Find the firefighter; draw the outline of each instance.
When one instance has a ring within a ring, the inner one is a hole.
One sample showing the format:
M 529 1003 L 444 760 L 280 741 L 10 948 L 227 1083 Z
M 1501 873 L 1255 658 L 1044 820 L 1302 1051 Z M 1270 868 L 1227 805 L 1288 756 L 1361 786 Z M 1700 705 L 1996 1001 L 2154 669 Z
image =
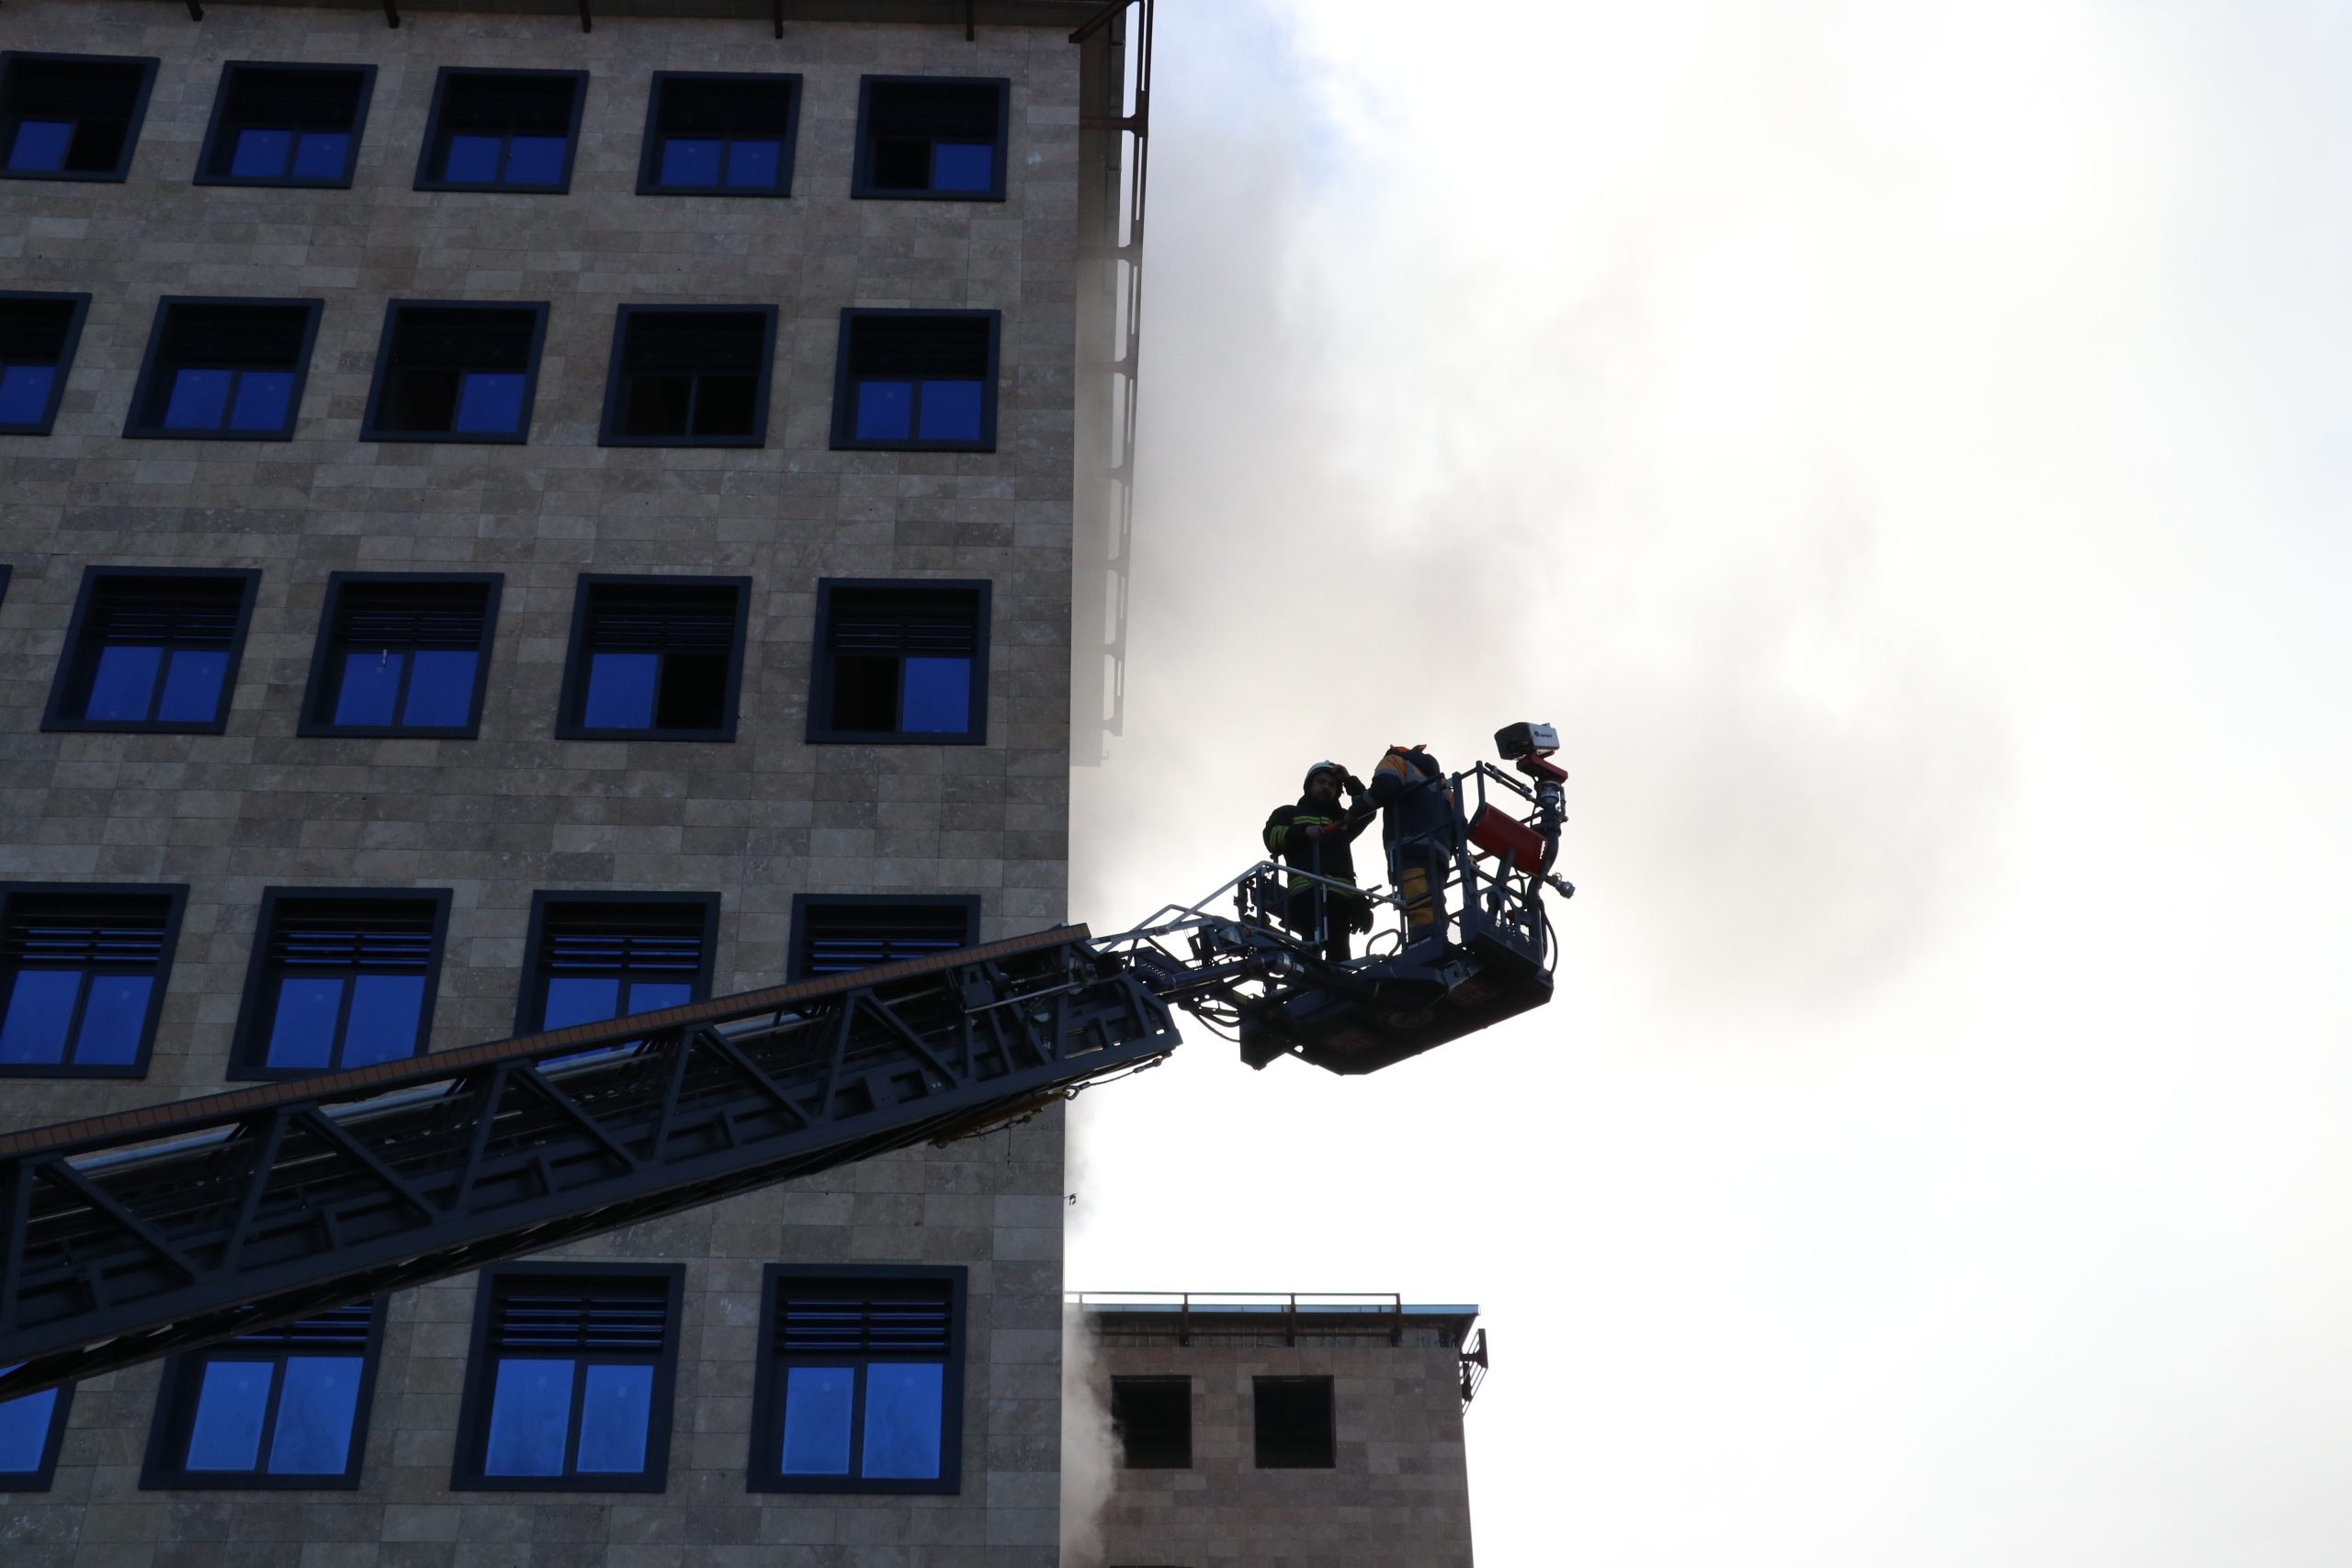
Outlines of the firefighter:
M 1294 868 L 1283 913 L 1283 925 L 1312 942 L 1319 940 L 1324 958 L 1338 963 L 1351 957 L 1350 931 L 1370 931 L 1372 918 L 1370 900 L 1329 888 L 1296 873 L 1308 873 L 1351 886 L 1356 882 L 1350 844 L 1369 826 L 1373 813 L 1361 803 L 1363 784 L 1336 761 L 1317 761 L 1305 775 L 1300 801 L 1276 808 L 1264 824 L 1263 838 L 1268 850 Z M 1346 807 L 1340 801 L 1343 792 L 1355 798 Z
M 1408 942 L 1442 934 L 1445 918 L 1444 887 L 1458 849 L 1459 809 L 1441 765 L 1419 745 L 1392 745 L 1376 767 L 1366 795 L 1383 814 L 1384 839 L 1393 884 L 1405 905 Z

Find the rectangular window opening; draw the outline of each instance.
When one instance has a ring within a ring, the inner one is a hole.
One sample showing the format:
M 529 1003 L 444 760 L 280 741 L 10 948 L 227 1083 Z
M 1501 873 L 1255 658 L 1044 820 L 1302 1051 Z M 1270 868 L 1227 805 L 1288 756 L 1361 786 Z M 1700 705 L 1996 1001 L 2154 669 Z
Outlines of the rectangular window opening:
M 996 383 L 1001 319 L 998 312 L 847 310 L 842 315 L 831 446 L 836 449 L 991 451 L 996 449 Z
M 143 1074 L 161 1006 L 186 891 L 178 886 L 130 890 L 17 884 L 0 886 L 0 1072 L 17 1076 L 139 1076 Z
M 760 446 L 764 440 L 776 314 L 775 307 L 735 309 L 623 307 L 619 313 L 602 438 L 603 445 L 707 446 Z
M 118 182 L 126 177 L 159 63 L 155 59 L 0 51 L 0 176 Z
M 1189 1469 L 1192 1464 L 1191 1378 L 1178 1377 L 1113 1377 L 1111 1383 L 1111 1414 L 1121 1448 L 1122 1466 L 1128 1469 Z
M 797 895 L 794 896 L 790 978 L 795 981 L 853 972 L 882 964 L 931 956 L 970 945 L 977 938 L 979 900 L 973 897 L 920 897 Z
M 740 74 L 681 72 L 655 72 L 639 182 L 639 193 L 789 197 L 796 143 L 800 76 L 787 73 Z
M 962 1269 L 882 1269 L 837 1274 L 775 1265 L 769 1272 L 764 1316 L 768 1343 L 755 1388 L 751 1484 L 755 1491 L 952 1493 L 960 1489 L 964 1279 Z
M 52 428 L 91 296 L 85 293 L 47 293 L 0 291 L 0 434 L 47 435 Z
M 450 895 L 366 890 L 265 890 L 234 1057 L 238 1077 L 282 1077 L 351 1068 L 413 1056 L 423 1051 L 429 1029 Z
M 1325 1377 L 1260 1377 L 1253 1379 L 1255 1463 L 1259 1469 L 1329 1469 L 1336 1466 L 1336 1452 L 1332 1378 Z
M 370 65 L 297 65 L 231 61 L 224 63 L 212 121 L 198 164 L 197 183 L 342 188 L 350 186 L 377 69 Z
M 259 573 L 254 571 L 153 569 L 136 570 L 88 568 L 43 727 L 47 729 L 220 733 L 223 728 Z
M 431 118 L 414 185 L 424 190 L 503 190 L 560 194 L 568 189 L 587 81 L 585 71 L 491 71 L 444 67 L 438 76 Z
M 560 739 L 733 739 L 751 580 L 619 579 L 587 577 L 581 581 L 559 734 Z
M 291 439 L 322 302 L 316 300 L 240 300 L 166 298 L 160 303 L 147 359 L 123 434 L 131 437 Z
M 300 733 L 310 735 L 473 737 L 478 731 L 502 580 L 497 574 L 386 576 L 338 573 L 331 575 Z
M 548 1031 L 684 1005 L 708 997 L 714 965 L 718 900 L 717 895 L 681 895 L 628 898 L 578 897 L 540 894 L 535 903 L 528 961 L 516 1025 L 518 1034 Z
M 677 1267 L 648 1266 L 594 1272 L 533 1267 L 503 1269 L 483 1276 L 458 1464 L 451 1484 L 471 1489 L 660 1491 L 664 1488 L 683 1270 Z
M 861 83 L 859 136 L 852 194 L 858 197 L 1004 200 L 1010 82 L 1000 78 L 934 78 L 867 76 Z
M 47 1490 L 51 1483 L 74 1388 L 71 1383 L 0 1402 L 0 1493 L 28 1493 Z M 15 1371 L 18 1363 L 0 1369 L 0 1373 Z
M 144 1489 L 230 1488 L 352 1488 L 359 1483 L 375 1359 L 381 1340 L 379 1304 L 365 1303 L 334 1309 L 280 1326 L 240 1336 L 208 1350 L 173 1359 L 166 1368 L 141 1486 Z
M 548 310 L 545 304 L 480 305 L 395 301 L 390 306 L 362 439 L 516 443 L 526 441 Z
M 820 580 L 817 690 L 810 704 L 809 741 L 977 744 L 985 740 L 987 640 L 989 595 L 987 583 L 859 582 Z

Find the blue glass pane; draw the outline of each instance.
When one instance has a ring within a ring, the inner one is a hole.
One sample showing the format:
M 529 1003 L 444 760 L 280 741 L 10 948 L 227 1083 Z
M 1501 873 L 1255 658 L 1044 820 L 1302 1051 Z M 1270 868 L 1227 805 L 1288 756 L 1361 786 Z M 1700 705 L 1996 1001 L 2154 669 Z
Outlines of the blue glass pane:
M 900 729 L 919 733 L 958 733 L 971 729 L 970 698 L 971 661 L 966 658 L 908 657 L 903 662 L 902 709 Z
M 588 1473 L 641 1473 L 645 1468 L 653 1373 L 650 1365 L 593 1365 L 585 1369 L 576 1471 Z
M 599 653 L 591 656 L 582 724 L 591 728 L 651 728 L 660 655 L 649 653 Z
M 225 412 L 233 372 L 215 369 L 181 369 L 176 371 L 162 424 L 170 429 L 219 429 Z
M 468 372 L 463 378 L 453 429 L 462 432 L 513 434 L 520 428 L 526 377 L 518 373 Z
M 510 138 L 504 183 L 518 185 L 553 185 L 561 183 L 568 139 L 560 137 L 518 136 Z
M 762 140 L 735 141 L 729 149 L 725 185 L 737 187 L 772 188 L 778 183 L 781 146 L 780 141 Z
M 43 365 L 12 365 L 0 368 L 0 424 L 37 424 L 44 418 L 55 373 L 53 367 Z
M 91 720 L 119 720 L 138 722 L 147 720 L 164 651 L 159 646 L 107 645 L 100 652 L 85 716 Z
M 190 1471 L 250 1471 L 256 1468 L 265 1414 L 275 1368 L 272 1362 L 219 1359 L 205 1364 L 184 1466 Z
M 928 440 L 978 440 L 982 432 L 982 383 L 977 380 L 928 380 L 923 382 L 919 436 Z
M 291 170 L 292 176 L 299 179 L 335 180 L 344 177 L 347 167 L 350 138 L 345 132 L 314 131 L 302 133 L 298 143 Z
M 19 123 L 10 150 L 8 168 L 20 171 L 62 171 L 74 126 L 70 122 L 26 120 Z
M 940 1364 L 877 1362 L 868 1367 L 861 1472 L 867 1479 L 934 1479 L 939 1475 L 943 1414 L 944 1367 Z
M 496 179 L 502 145 L 500 138 L 458 134 L 451 136 L 441 178 L 448 182 L 489 184 Z
M 486 1474 L 549 1476 L 562 1474 L 574 1365 L 571 1359 L 503 1359 L 497 1364 L 483 1468 Z
M 933 145 L 932 188 L 941 191 L 989 191 L 993 184 L 994 145 L 939 142 Z
M 0 1063 L 21 1065 L 56 1064 L 63 1061 L 66 1035 L 84 977 L 79 970 L 27 970 L 19 971 L 11 990 L 5 1021 L 0 1021 Z
M 470 650 L 418 650 L 413 656 L 414 669 L 401 715 L 402 724 L 423 727 L 463 727 L 471 716 L 478 655 Z
M 910 431 L 913 383 L 904 381 L 865 380 L 856 387 L 855 436 L 862 440 L 905 440 Z
M 352 1003 L 340 1066 L 348 1068 L 412 1056 L 416 1051 L 418 1028 L 424 998 L 424 977 L 420 975 L 362 975 L 354 977 Z
M 294 138 L 291 131 L 284 130 L 252 129 L 238 131 L 230 174 L 238 178 L 277 178 L 284 175 Z
M 287 1359 L 267 1465 L 268 1472 L 279 1474 L 340 1474 L 346 1470 L 363 1362 L 359 1357 L 298 1356 Z
M 288 424 L 294 378 L 290 371 L 246 371 L 241 377 L 229 423 L 231 429 L 252 431 L 277 431 Z
M 694 987 L 689 984 L 672 982 L 636 982 L 629 987 L 626 1011 L 631 1014 L 648 1012 L 683 1005 L 694 999 Z
M 787 1370 L 780 1468 L 783 1474 L 842 1475 L 848 1473 L 854 1371 L 851 1368 L 794 1367 Z
M 58 1391 L 50 1390 L 0 1403 L 0 1474 L 30 1473 L 40 1470 Z
M 272 1068 L 317 1069 L 331 1066 L 335 1024 L 341 1010 L 345 981 L 340 978 L 288 977 L 280 982 L 265 1064 Z
M 540 1028 L 548 1032 L 573 1024 L 608 1020 L 618 1015 L 618 980 L 615 978 L 591 978 L 561 977 L 549 980 Z
M 406 654 L 389 650 L 354 651 L 345 655 L 334 719 L 339 725 L 390 726 L 398 687 Z
M 718 184 L 723 143 L 718 140 L 669 138 L 662 144 L 660 182 L 666 185 L 707 186 Z
M 146 1021 L 153 977 L 141 975 L 96 975 L 92 976 L 74 1054 L 74 1063 L 85 1066 L 130 1065 L 136 1061 Z
M 209 723 L 219 717 L 228 660 L 226 650 L 180 649 L 172 652 L 164 678 L 163 693 L 156 712 L 157 720 L 165 722 Z

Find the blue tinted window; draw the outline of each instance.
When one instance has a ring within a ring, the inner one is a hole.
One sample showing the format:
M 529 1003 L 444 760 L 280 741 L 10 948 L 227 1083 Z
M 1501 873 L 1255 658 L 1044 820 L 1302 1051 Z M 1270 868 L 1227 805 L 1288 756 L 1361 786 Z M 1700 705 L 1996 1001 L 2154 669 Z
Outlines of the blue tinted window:
M 418 1028 L 424 1007 L 425 983 L 424 976 L 361 974 L 354 978 L 352 1004 L 340 1066 L 348 1068 L 409 1056 L 416 1051 Z
M 582 723 L 588 728 L 650 728 L 652 724 L 661 656 L 650 653 L 595 653 L 591 656 Z
M 725 183 L 729 186 L 768 188 L 777 185 L 782 142 L 770 140 L 743 140 L 732 142 L 729 151 Z
M 291 171 L 292 178 L 333 180 L 343 178 L 347 166 L 350 141 L 348 133 L 336 131 L 312 131 L 302 133 L 297 145 Z
M 574 1024 L 604 1021 L 619 1016 L 619 979 L 613 977 L 559 977 L 549 981 L 540 1027 L 544 1031 L 551 1031 Z
M 787 1369 L 780 1470 L 786 1475 L 846 1475 L 849 1472 L 854 1371 L 853 1368 L 797 1366 Z
M 62 170 L 71 142 L 74 128 L 71 122 L 26 120 L 19 123 L 10 151 L 8 167 L 14 170 L 32 172 Z
M 275 1366 L 273 1362 L 218 1359 L 205 1365 L 184 1465 L 188 1471 L 249 1471 L 255 1468 Z
M 230 171 L 232 177 L 247 178 L 277 178 L 284 175 L 294 134 L 286 130 L 249 129 L 238 131 Z
M 413 655 L 413 669 L 401 716 L 401 723 L 421 727 L 464 727 L 470 719 L 479 655 L 471 650 L 420 650 Z
M 909 657 L 903 660 L 901 729 L 913 733 L 960 732 L 971 728 L 970 699 L 971 660 L 967 658 Z
M 84 716 L 91 720 L 147 720 L 164 653 L 162 647 L 110 644 L 101 649 Z
M 28 1474 L 40 1471 L 59 1392 L 52 1389 L 0 1403 L 0 1474 Z
M 982 384 L 976 380 L 926 380 L 922 385 L 919 437 L 928 440 L 978 440 L 981 433 Z
M 555 1476 L 563 1473 L 574 1364 L 571 1359 L 502 1359 L 496 1368 L 483 1469 L 488 1475 Z
M 178 649 L 172 652 L 155 716 L 161 722 L 207 723 L 218 718 L 228 660 L 226 650 Z
M 294 378 L 292 372 L 251 370 L 242 374 L 229 423 L 230 429 L 278 431 L 287 424 Z
M 520 428 L 526 376 L 516 373 L 468 372 L 463 376 L 453 429 L 463 432 L 512 434 Z
M 390 726 L 392 722 L 395 700 L 406 654 L 380 650 L 346 653 L 334 720 L 338 725 Z
M 275 1474 L 341 1474 L 346 1470 L 364 1361 L 358 1357 L 297 1356 L 287 1359 L 267 1467 Z
M 223 421 L 233 372 L 215 369 L 180 369 L 175 373 L 163 423 L 168 429 L 218 429 Z
M 654 1370 L 650 1365 L 606 1365 L 585 1367 L 576 1468 L 580 1472 L 609 1473 L 639 1473 L 644 1471 Z
M 81 970 L 26 970 L 18 971 L 10 993 L 6 1019 L 0 1021 L 0 1064 L 36 1065 L 62 1063 L 65 1058 L 66 1038 L 84 978 Z
M 631 1015 L 684 1005 L 694 999 L 694 987 L 688 984 L 673 982 L 636 982 L 629 987 L 627 1011 Z
M 913 384 L 906 381 L 864 380 L 856 386 L 856 438 L 872 440 L 905 439 L 910 431 Z
M 939 1474 L 944 1369 L 940 1364 L 877 1362 L 868 1366 L 861 1472 L 869 1479 L 935 1479 Z
M 561 183 L 568 138 L 516 135 L 510 139 L 504 183 L 519 185 L 553 185 Z
M 994 149 L 992 144 L 936 142 L 933 148 L 932 188 L 943 191 L 987 191 L 993 186 Z
M 458 134 L 451 137 L 442 176 L 447 182 L 490 184 L 497 178 L 502 146 L 501 138 Z
M 92 976 L 74 1055 L 75 1064 L 86 1066 L 119 1066 L 135 1063 L 143 1033 L 153 981 L 148 975 L 102 975 Z
M 268 1067 L 287 1069 L 314 1069 L 327 1067 L 332 1062 L 336 1023 L 341 1012 L 345 982 L 340 978 L 288 977 L 279 983 L 272 1030 L 265 1058 Z
M 687 186 L 712 186 L 719 183 L 719 167 L 723 143 L 718 140 L 673 138 L 664 140 L 660 177 L 662 184 Z
M 43 365 L 13 365 L 0 367 L 0 424 L 39 424 L 45 417 L 55 372 L 53 367 Z

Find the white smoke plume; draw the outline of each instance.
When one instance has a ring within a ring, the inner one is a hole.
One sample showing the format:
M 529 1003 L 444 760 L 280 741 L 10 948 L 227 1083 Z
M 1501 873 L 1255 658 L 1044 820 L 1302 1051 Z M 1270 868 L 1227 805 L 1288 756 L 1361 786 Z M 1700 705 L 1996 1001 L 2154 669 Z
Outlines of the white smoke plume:
M 1063 1328 L 1060 1551 L 1060 1568 L 1103 1568 L 1105 1549 L 1101 1522 L 1113 1489 L 1116 1462 L 1115 1437 L 1108 1404 L 1108 1383 L 1082 1314 L 1066 1306 Z

